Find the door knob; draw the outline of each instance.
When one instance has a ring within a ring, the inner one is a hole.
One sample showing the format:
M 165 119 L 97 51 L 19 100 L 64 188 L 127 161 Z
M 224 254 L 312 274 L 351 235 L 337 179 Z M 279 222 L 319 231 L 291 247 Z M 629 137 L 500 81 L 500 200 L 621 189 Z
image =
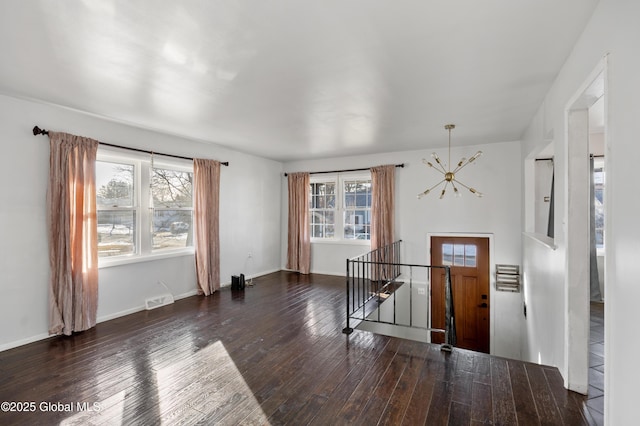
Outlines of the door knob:
M 478 306 L 478 307 L 485 308 L 489 307 L 488 306 L 487 303 L 483 303 L 479 305 Z

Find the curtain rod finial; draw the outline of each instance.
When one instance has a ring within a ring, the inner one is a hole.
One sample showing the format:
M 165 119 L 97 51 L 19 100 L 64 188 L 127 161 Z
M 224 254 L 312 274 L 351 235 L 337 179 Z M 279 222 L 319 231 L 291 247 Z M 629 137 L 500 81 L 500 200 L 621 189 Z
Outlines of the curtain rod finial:
M 44 130 L 46 129 L 40 129 L 36 124 L 33 129 L 33 135 L 48 135 L 48 131 Z

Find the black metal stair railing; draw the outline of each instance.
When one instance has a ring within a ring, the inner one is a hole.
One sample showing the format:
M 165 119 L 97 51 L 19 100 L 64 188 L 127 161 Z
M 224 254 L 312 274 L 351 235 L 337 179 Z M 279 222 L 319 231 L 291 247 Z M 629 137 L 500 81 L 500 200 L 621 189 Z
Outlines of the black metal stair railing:
M 450 266 L 436 266 L 401 263 L 400 253 L 401 239 L 388 245 L 350 259 L 346 260 L 346 326 L 342 331 L 348 335 L 353 331 L 351 320 L 359 322 L 368 322 L 408 327 L 444 334 L 443 350 L 451 350 L 456 341 L 455 322 L 450 270 Z M 414 309 L 429 312 L 428 296 L 426 305 L 414 307 L 413 297 L 416 271 L 423 271 L 427 277 L 426 281 L 431 282 L 434 268 L 444 270 L 444 315 L 443 328 L 432 328 L 430 314 L 426 324 L 417 324 L 414 320 Z M 403 286 L 408 286 L 408 306 L 402 303 L 398 304 L 398 298 L 395 293 Z M 392 302 L 390 315 L 381 314 L 382 304 Z M 404 318 L 408 315 L 408 320 L 398 321 L 399 314 Z

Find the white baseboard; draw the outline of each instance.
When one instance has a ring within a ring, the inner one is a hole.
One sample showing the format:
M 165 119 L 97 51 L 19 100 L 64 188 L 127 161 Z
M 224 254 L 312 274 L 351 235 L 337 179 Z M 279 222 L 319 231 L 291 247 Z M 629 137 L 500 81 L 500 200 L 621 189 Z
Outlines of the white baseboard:
M 51 336 L 47 333 L 42 333 L 26 338 L 10 342 L 0 345 L 0 352 L 11 349 L 55 336 Z M 145 305 L 144 304 L 124 310 L 99 317 L 96 320 L 97 323 L 101 323 L 128 315 L 145 310 Z M 181 299 L 197 295 L 198 293 L 197 288 L 193 289 L 174 297 L 175 301 Z M 274 269 L 272 270 L 263 271 L 252 275 L 247 278 L 251 279 L 260 278 L 258 277 L 280 271 L 282 269 Z M 221 287 L 225 287 L 230 286 L 231 282 L 230 281 L 226 283 L 221 283 Z
M 310 273 L 317 274 L 335 276 L 339 276 L 344 277 L 345 275 L 345 271 L 338 272 L 332 271 L 322 271 L 314 270 Z
M 28 344 L 38 341 L 46 339 L 50 337 L 55 337 L 50 335 L 47 333 L 42 333 L 28 338 L 15 341 L 0 345 L 0 352 L 11 349 Z

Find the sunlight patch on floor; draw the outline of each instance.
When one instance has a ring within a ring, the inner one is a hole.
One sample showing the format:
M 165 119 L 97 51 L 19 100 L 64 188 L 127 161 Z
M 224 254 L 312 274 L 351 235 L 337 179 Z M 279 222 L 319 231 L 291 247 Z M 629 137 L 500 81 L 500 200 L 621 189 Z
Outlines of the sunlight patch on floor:
M 156 411 L 159 424 L 191 424 L 201 422 L 220 424 L 237 424 L 238 410 L 247 414 L 243 424 L 268 424 L 267 418 L 246 382 L 222 343 L 218 341 L 202 349 L 158 370 L 155 376 L 155 383 L 139 383 L 97 403 L 101 410 L 80 412 L 64 420 L 60 425 L 67 426 L 85 424 L 123 424 L 127 423 L 143 412 Z M 137 396 L 137 386 L 146 387 L 156 387 L 157 400 L 140 400 Z

